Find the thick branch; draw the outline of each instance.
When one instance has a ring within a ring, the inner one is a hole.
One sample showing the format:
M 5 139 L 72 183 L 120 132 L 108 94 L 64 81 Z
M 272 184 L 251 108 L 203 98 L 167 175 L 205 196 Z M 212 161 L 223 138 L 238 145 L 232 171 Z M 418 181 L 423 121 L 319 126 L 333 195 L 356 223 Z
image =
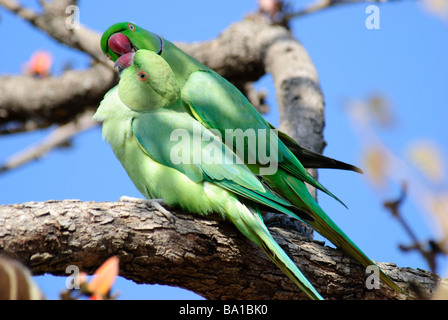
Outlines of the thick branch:
M 110 202 L 101 203 L 67 200 L 63 201 L 34 202 L 0 207 L 0 253 L 19 259 L 36 274 L 50 273 L 64 276 L 67 265 L 76 265 L 82 270 L 92 272 L 107 258 L 113 255 L 120 256 L 120 274 L 139 283 L 159 283 L 187 288 L 209 299 L 302 299 L 306 298 L 275 265 L 268 260 L 261 250 L 241 235 L 231 224 L 215 219 L 200 218 L 175 210 L 171 211 L 176 217 L 170 220 L 169 214 L 146 203 Z M 288 253 L 326 299 L 404 299 L 382 284 L 380 289 L 368 290 L 365 285 L 367 275 L 363 267 L 337 250 L 327 247 L 320 243 L 302 239 L 294 232 L 272 227 L 273 236 Z M 392 264 L 379 264 L 387 273 L 414 298 L 429 295 L 439 277 L 426 271 L 399 268 Z
M 76 0 L 61 0 L 48 2 L 44 1 L 40 1 L 43 11 L 39 13 L 21 5 L 17 0 L 0 0 L 0 5 L 13 12 L 39 29 L 43 31 L 56 40 L 63 44 L 87 53 L 96 60 L 101 62 L 106 63 L 107 59 L 102 53 L 99 45 L 100 39 L 100 35 L 96 32 L 80 24 L 75 27 L 68 24 L 68 18 L 70 13 L 65 12 L 69 6 L 78 4 Z
M 283 16 L 284 21 L 288 22 L 293 19 L 297 18 L 324 10 L 342 5 L 347 5 L 357 3 L 377 3 L 394 2 L 399 0 L 317 0 L 307 5 L 307 6 L 297 11 L 293 12 L 286 12 L 284 18 Z
M 28 76 L 8 76 L 0 77 L 0 133 L 15 132 L 17 127 L 30 127 L 29 130 L 50 126 L 51 124 L 67 122 L 86 110 L 87 106 L 98 106 L 104 95 L 116 81 L 116 76 L 112 69 L 101 64 L 97 64 L 87 71 L 69 71 L 60 77 L 38 79 Z

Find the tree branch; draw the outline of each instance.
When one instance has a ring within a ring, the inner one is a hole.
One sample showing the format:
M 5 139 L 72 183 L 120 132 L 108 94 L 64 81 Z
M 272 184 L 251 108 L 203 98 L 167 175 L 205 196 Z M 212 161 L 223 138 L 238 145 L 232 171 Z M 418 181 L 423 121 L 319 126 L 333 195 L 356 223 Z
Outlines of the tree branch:
M 112 69 L 101 64 L 97 64 L 90 69 L 83 71 L 69 71 L 60 77 L 37 79 L 26 75 L 18 76 L 6 76 L 0 77 L 0 134 L 10 133 L 47 127 L 55 123 L 66 123 L 85 111 L 87 107 L 98 106 L 104 95 L 117 81 L 116 75 Z
M 67 22 L 68 14 L 65 12 L 68 6 L 77 4 L 76 0 L 40 1 L 43 11 L 39 13 L 22 5 L 15 0 L 0 0 L 0 5 L 13 12 L 25 20 L 46 33 L 51 37 L 63 44 L 89 54 L 94 59 L 103 63 L 108 63 L 107 59 L 102 52 L 99 45 L 100 41 L 100 35 L 96 32 L 80 24 L 76 27 L 67 27 Z
M 34 202 L 4 206 L 0 206 L 0 253 L 20 260 L 36 274 L 50 273 L 56 275 L 65 275 L 66 266 L 75 265 L 86 272 L 93 272 L 104 260 L 113 255 L 118 255 L 120 259 L 120 274 L 139 283 L 160 283 L 189 289 L 208 299 L 307 299 L 290 280 L 264 255 L 262 251 L 243 236 L 229 223 L 221 221 L 216 217 L 207 219 L 166 208 L 176 217 L 172 220 L 149 203 L 122 202 L 110 203 L 83 202 L 76 200 L 60 201 Z M 368 290 L 365 285 L 367 276 L 363 267 L 340 251 L 300 237 L 297 233 L 278 228 L 270 228 L 274 237 L 326 299 L 405 299 L 384 285 L 379 289 Z M 393 264 L 379 264 L 401 287 L 410 292 L 410 298 L 429 296 L 439 277 L 426 271 L 397 267 Z
M 327 9 L 338 6 L 342 5 L 358 3 L 379 3 L 399 1 L 400 0 L 316 0 L 302 9 L 298 10 L 294 12 L 286 13 L 284 19 L 287 22 L 295 18 L 297 18 L 314 13 Z
M 13 155 L 5 161 L 4 165 L 0 165 L 0 173 L 13 169 L 40 158 L 53 149 L 65 145 L 73 137 L 79 133 L 98 125 L 98 124 L 93 118 L 93 111 L 86 111 L 74 120 L 53 130 L 47 137 L 38 143 L 23 150 Z

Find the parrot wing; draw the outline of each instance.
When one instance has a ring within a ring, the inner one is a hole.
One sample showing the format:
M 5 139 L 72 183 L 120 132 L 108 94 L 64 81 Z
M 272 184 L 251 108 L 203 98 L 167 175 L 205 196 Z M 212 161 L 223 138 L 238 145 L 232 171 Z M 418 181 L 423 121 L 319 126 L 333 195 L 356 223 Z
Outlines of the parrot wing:
M 263 184 L 233 152 L 223 144 L 219 137 L 203 126 L 188 114 L 164 109 L 142 113 L 142 116 L 133 118 L 132 123 L 132 131 L 143 151 L 150 157 L 161 164 L 175 169 L 183 173 L 193 181 L 197 182 L 206 181 L 214 183 L 240 196 L 272 209 L 278 212 L 282 212 L 300 220 L 300 215 L 306 215 L 295 208 L 285 199 L 276 194 Z
M 186 83 L 181 89 L 182 100 L 188 105 L 193 116 L 207 128 L 218 130 L 224 136 L 233 129 L 233 138 L 231 142 L 236 154 L 247 163 L 261 167 L 273 161 L 277 162 L 280 168 L 289 172 L 301 180 L 326 193 L 346 207 L 344 203 L 312 177 L 306 170 L 302 164 L 281 140 L 269 124 L 236 87 L 216 73 L 202 70 L 191 73 Z M 257 140 L 257 148 L 245 142 L 244 137 L 252 134 Z M 259 152 L 260 142 L 264 144 L 264 152 Z M 243 135 L 243 143 L 238 143 L 238 139 Z M 230 143 L 229 139 L 225 139 L 226 144 Z
M 242 163 L 238 163 L 238 159 L 234 153 L 224 145 L 220 139 L 189 115 L 182 112 L 177 112 L 166 109 L 159 110 L 145 113 L 141 116 L 132 120 L 132 132 L 143 150 L 149 157 L 163 165 L 171 167 L 183 173 L 196 182 L 211 182 L 249 200 L 299 219 L 292 211 L 288 210 L 286 206 L 293 208 L 288 201 L 276 195 L 263 185 L 257 177 Z M 259 209 L 255 206 L 237 209 L 227 210 L 225 215 L 243 234 L 260 247 L 289 278 L 312 299 L 323 299 L 299 269 L 272 237 L 264 224 Z

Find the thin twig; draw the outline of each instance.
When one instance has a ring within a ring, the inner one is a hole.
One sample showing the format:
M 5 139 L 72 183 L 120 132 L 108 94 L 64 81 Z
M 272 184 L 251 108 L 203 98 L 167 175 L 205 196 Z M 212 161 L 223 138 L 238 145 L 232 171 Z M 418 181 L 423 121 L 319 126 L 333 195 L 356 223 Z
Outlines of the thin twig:
M 89 129 L 97 125 L 99 123 L 92 119 L 93 111 L 86 111 L 74 120 L 64 125 L 59 126 L 44 139 L 36 144 L 29 147 L 13 155 L 8 159 L 6 160 L 4 164 L 0 166 L 0 173 L 8 171 L 40 158 L 49 152 L 53 149 L 62 145 L 81 132 Z
M 384 207 L 389 210 L 390 210 L 393 217 L 397 219 L 400 224 L 409 236 L 412 241 L 411 245 L 406 246 L 402 245 L 399 246 L 401 250 L 406 252 L 415 250 L 421 253 L 421 254 L 428 264 L 432 272 L 437 272 L 437 261 L 436 259 L 438 255 L 443 253 L 440 246 L 437 242 L 433 240 L 429 240 L 428 243 L 429 248 L 426 249 L 427 246 L 422 244 L 410 226 L 406 221 L 400 209 L 407 196 L 407 184 L 403 182 L 400 196 L 396 200 L 384 202 Z
M 361 2 L 379 3 L 397 1 L 399 0 L 317 0 L 305 8 L 298 11 L 287 14 L 284 19 L 287 21 L 309 14 L 313 13 L 344 4 L 363 3 Z

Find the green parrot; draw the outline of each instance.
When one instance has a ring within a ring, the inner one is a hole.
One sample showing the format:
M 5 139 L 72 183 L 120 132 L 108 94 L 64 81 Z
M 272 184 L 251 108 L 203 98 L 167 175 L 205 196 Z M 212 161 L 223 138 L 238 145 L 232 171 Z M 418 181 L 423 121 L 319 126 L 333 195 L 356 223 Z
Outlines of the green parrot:
M 116 64 L 121 72 L 119 84 L 107 93 L 94 116 L 97 121 L 103 122 L 103 136 L 110 145 L 138 190 L 147 198 L 162 198 L 168 206 L 178 206 L 191 212 L 206 216 L 214 212 L 229 220 L 248 238 L 260 247 L 291 280 L 312 299 L 323 299 L 302 273 L 271 236 L 263 221 L 260 210 L 266 208 L 296 217 L 293 206 L 289 202 L 275 194 L 261 182 L 245 164 L 211 131 L 193 117 L 183 111 L 180 88 L 174 73 L 166 61 L 153 51 L 139 50 L 135 53 L 125 54 L 118 59 Z M 173 138 L 173 134 L 185 134 L 189 139 L 180 144 L 186 148 L 178 148 L 179 141 Z M 180 151 L 184 161 L 175 161 Z M 200 155 L 199 161 L 194 158 Z
M 215 124 L 217 129 L 222 131 L 224 127 L 233 128 L 237 127 L 243 129 L 246 116 L 252 117 L 257 116 L 256 121 L 261 121 L 265 126 L 265 121 L 239 91 L 225 79 L 221 77 L 212 69 L 204 65 L 181 50 L 169 41 L 132 23 L 125 22 L 112 25 L 103 34 L 101 40 L 101 48 L 108 58 L 115 62 L 121 55 L 141 49 L 152 50 L 162 56 L 168 63 L 173 70 L 180 85 L 183 102 L 192 102 L 189 106 L 197 119 L 203 123 Z M 362 170 L 355 166 L 327 157 L 301 146 L 293 139 L 281 131 L 277 131 L 281 140 L 294 154 L 298 158 L 305 168 L 327 168 L 351 170 L 362 174 Z M 221 97 L 212 90 L 206 101 L 202 95 L 210 88 L 214 89 L 216 85 L 222 90 L 229 90 L 229 96 L 233 96 L 231 105 L 225 105 L 220 101 Z M 221 111 L 231 108 L 227 113 Z M 252 122 L 246 126 L 251 129 Z M 197 91 L 198 86 L 201 90 Z
M 342 203 L 342 202 L 308 173 L 305 168 L 332 168 L 362 172 L 359 168 L 324 156 L 302 147 L 288 135 L 274 129 L 251 104 L 237 88 L 214 71 L 193 58 L 169 41 L 134 24 L 125 22 L 113 25 L 102 35 L 101 46 L 103 51 L 113 62 L 127 54 L 143 49 L 152 51 L 165 60 L 171 68 L 180 89 L 181 105 L 169 107 L 192 117 L 208 129 L 222 137 L 226 136 L 227 130 L 240 130 L 244 133 L 251 130 L 259 134 L 256 139 L 265 141 L 266 153 L 260 152 L 244 139 L 240 139 L 236 135 L 224 141 L 238 157 L 243 160 L 251 171 L 260 178 L 263 185 L 271 190 L 273 194 L 289 202 L 293 206 L 288 208 L 292 213 L 286 213 L 291 216 L 300 218 L 332 243 L 346 252 L 365 266 L 376 265 L 358 247 L 330 218 L 317 203 L 307 190 L 306 183 L 326 193 Z M 380 279 L 398 292 L 404 292 L 380 269 Z

